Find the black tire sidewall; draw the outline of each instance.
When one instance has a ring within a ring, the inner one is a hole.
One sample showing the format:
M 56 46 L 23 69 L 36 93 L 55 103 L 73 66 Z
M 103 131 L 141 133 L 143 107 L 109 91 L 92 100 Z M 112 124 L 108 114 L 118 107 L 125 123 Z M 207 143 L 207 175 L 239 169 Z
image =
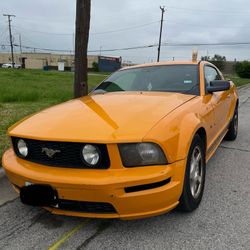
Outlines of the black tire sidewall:
M 235 125 L 234 121 L 235 119 L 235 115 L 237 115 L 237 124 L 238 122 L 238 104 L 235 109 L 233 117 L 230 123 L 228 131 L 225 137 L 225 139 L 231 141 L 236 139 L 237 138 L 238 130 L 238 123 L 237 126 L 237 131 L 235 131 Z
M 198 207 L 200 202 L 201 202 L 204 190 L 205 182 L 206 171 L 205 156 L 205 147 L 199 135 L 195 135 L 193 139 L 192 143 L 190 147 L 187 159 L 186 167 L 184 184 L 183 188 L 183 192 L 180 201 L 181 205 L 184 209 L 186 211 L 192 211 Z M 191 193 L 190 184 L 190 164 L 193 151 L 196 146 L 199 146 L 201 150 L 203 165 L 203 174 L 201 190 L 199 196 L 196 198 L 193 197 Z
M 232 127 L 233 137 L 236 138 L 237 137 L 238 129 L 238 106 L 235 110 L 232 122 Z M 237 131 L 235 131 L 235 122 L 234 124 L 235 117 L 237 114 Z

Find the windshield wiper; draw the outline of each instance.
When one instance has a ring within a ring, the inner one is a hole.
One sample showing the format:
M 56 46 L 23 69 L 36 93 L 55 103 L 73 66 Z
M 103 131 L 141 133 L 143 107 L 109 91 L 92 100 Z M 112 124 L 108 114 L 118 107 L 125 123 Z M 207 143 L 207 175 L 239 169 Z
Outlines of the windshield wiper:
M 110 81 L 105 81 L 101 83 L 96 90 L 104 90 L 106 92 L 112 92 L 123 91 L 125 90 L 121 88 L 117 83 Z
M 99 94 L 103 94 L 107 92 L 106 90 L 102 89 L 96 89 L 92 91 L 91 94 L 94 95 L 92 94 L 96 95 Z

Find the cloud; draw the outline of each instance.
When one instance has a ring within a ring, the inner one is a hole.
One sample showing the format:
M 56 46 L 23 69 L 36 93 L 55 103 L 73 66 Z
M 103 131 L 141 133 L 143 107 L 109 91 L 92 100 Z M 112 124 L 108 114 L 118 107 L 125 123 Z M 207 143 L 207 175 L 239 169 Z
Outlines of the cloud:
M 159 22 L 161 13 L 159 7 L 165 4 L 167 10 L 164 17 L 163 35 L 162 40 L 166 42 L 177 43 L 204 43 L 227 42 L 250 42 L 250 28 L 248 25 L 250 20 L 249 1 L 245 0 L 231 1 L 229 5 L 227 0 L 223 0 L 219 1 L 215 0 L 205 1 L 191 0 L 187 1 L 139 0 L 92 0 L 91 23 L 89 49 L 105 49 L 118 48 L 157 43 L 159 38 Z M 17 15 L 12 22 L 14 36 L 17 42 L 19 33 L 22 33 L 22 43 L 29 46 L 47 48 L 72 50 L 74 42 L 73 38 L 75 18 L 75 1 L 61 0 L 39 0 L 35 1 L 27 0 L 24 1 L 16 0 L 6 1 L 1 3 L 1 11 L 4 13 L 9 13 Z M 249 46 L 244 46 L 226 47 L 204 46 L 199 48 L 200 55 L 212 54 L 216 53 L 225 55 L 229 59 L 250 59 L 248 55 Z M 157 47 L 145 49 L 129 51 L 106 52 L 105 54 L 109 55 L 122 56 L 124 60 L 128 60 L 136 62 L 147 62 L 156 59 L 157 53 Z M 173 58 L 178 59 L 184 59 L 191 58 L 192 47 L 162 47 L 162 60 L 168 60 Z M 4 44 L 8 43 L 8 34 L 6 18 L 0 16 L 0 44 Z M 108 33 L 107 31 L 113 31 L 130 27 L 135 27 L 132 29 Z M 106 32 L 105 34 L 93 34 Z

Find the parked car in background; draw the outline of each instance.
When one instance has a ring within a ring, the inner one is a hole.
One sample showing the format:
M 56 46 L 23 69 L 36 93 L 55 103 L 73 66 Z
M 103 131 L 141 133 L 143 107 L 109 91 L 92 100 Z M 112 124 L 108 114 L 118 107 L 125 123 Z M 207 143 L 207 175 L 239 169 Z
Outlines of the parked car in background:
M 8 131 L 13 146 L 3 154 L 2 164 L 11 183 L 20 196 L 22 202 L 29 205 L 46 207 L 51 213 L 75 216 L 90 217 L 132 219 L 158 215 L 169 211 L 178 206 L 184 211 L 191 212 L 199 206 L 203 195 L 207 162 L 214 154 L 223 139 L 236 140 L 238 125 L 238 97 L 236 87 L 232 81 L 226 81 L 221 73 L 213 64 L 204 61 L 198 62 L 165 62 L 142 65 L 121 69 L 106 79 L 87 96 L 61 104 L 31 116 L 12 126 Z
M 3 64 L 2 67 L 3 68 L 13 68 L 13 67 L 12 63 L 5 63 L 7 64 Z M 19 64 L 14 63 L 14 68 L 19 69 L 21 68 L 21 65 Z

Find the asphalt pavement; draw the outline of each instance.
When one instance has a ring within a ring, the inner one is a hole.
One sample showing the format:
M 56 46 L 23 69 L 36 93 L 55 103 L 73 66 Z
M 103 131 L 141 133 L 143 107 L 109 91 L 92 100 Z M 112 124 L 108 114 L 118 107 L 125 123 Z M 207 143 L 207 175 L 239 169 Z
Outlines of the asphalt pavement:
M 12 191 L 5 178 L 0 176 L 0 249 L 23 249 L 27 250 L 32 249 L 179 249 L 230 249 L 234 250 L 239 249 L 250 250 L 250 84 L 239 90 L 240 97 L 239 120 L 239 133 L 236 142 L 223 142 L 207 166 L 207 171 L 205 191 L 202 202 L 195 212 L 187 214 L 176 211 L 152 218 L 132 221 L 108 220 L 78 218 L 53 215 L 41 208 L 36 208 L 23 205 Z

